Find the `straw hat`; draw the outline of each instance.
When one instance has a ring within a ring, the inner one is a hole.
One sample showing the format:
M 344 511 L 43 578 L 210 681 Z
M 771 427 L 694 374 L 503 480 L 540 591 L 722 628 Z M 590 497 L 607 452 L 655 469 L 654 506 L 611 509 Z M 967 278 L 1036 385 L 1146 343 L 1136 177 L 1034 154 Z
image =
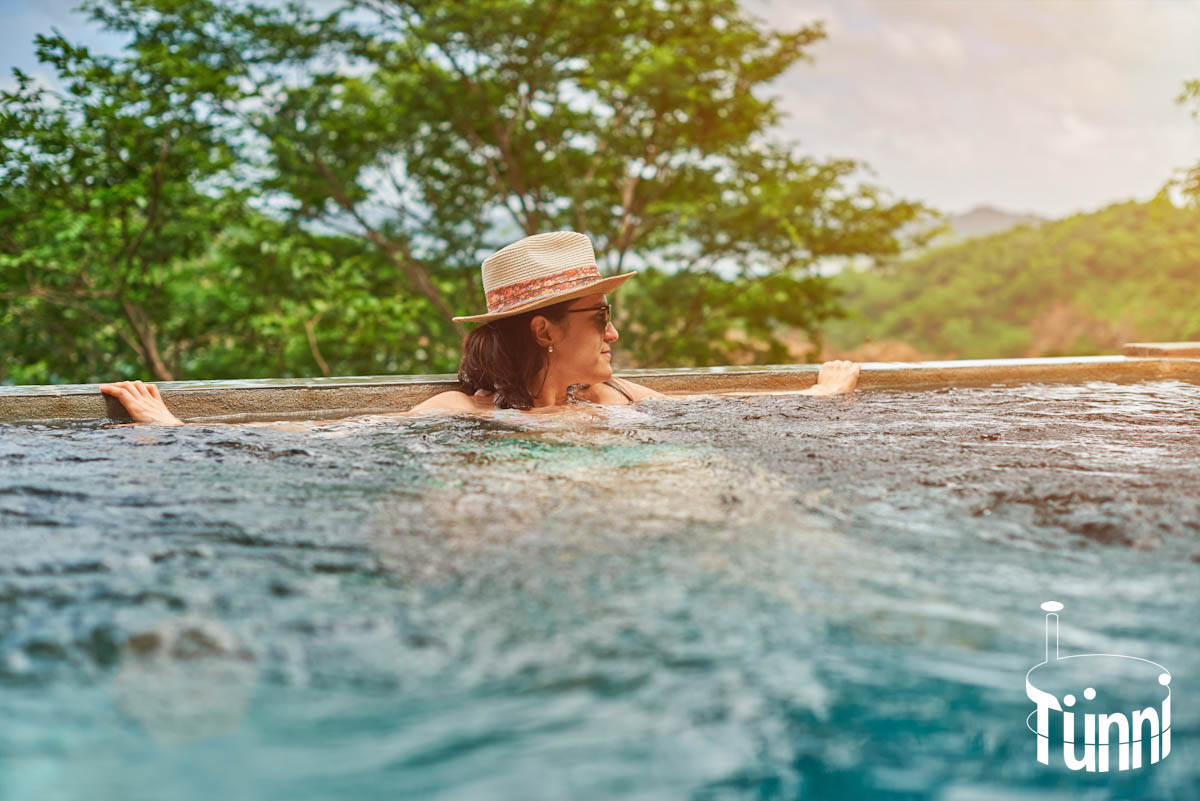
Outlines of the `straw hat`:
M 602 277 L 596 263 L 592 243 L 586 235 L 569 230 L 529 236 L 505 247 L 485 259 L 482 265 L 482 276 L 488 311 L 484 314 L 453 317 L 454 321 L 471 321 L 486 322 L 518 314 L 587 295 L 613 291 L 635 273 L 631 272 L 607 278 Z

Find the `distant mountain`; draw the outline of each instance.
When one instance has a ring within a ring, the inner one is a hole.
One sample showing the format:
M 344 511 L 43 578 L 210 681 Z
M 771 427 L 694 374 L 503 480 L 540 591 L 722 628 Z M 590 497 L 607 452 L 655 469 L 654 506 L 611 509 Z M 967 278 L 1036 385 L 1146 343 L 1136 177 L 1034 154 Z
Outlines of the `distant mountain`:
M 949 216 L 947 220 L 953 231 L 953 236 L 939 242 L 945 245 L 952 241 L 960 241 L 1004 232 L 1022 225 L 1037 227 L 1047 219 L 1031 214 L 1014 214 L 990 206 L 982 205 L 961 214 Z
M 974 239 L 1004 233 L 1021 226 L 1038 227 L 1049 220 L 1033 214 L 1012 213 L 989 205 L 981 205 L 963 213 L 948 215 L 938 222 L 923 222 L 902 228 L 901 235 L 924 233 L 944 225 L 950 229 L 928 242 L 925 246 L 908 250 L 906 255 L 910 257 L 918 256 L 932 249 L 955 245 Z

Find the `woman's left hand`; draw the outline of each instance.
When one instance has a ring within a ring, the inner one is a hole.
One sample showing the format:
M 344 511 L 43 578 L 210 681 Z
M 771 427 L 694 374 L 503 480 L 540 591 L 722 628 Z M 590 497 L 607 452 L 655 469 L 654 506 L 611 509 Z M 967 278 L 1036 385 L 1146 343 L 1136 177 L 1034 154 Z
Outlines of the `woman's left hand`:
M 103 393 L 116 398 L 120 401 L 135 423 L 143 423 L 163 425 L 183 425 L 185 424 L 169 411 L 161 397 L 157 386 L 153 384 L 145 384 L 140 381 L 123 381 L 113 384 L 101 384 L 98 389 Z

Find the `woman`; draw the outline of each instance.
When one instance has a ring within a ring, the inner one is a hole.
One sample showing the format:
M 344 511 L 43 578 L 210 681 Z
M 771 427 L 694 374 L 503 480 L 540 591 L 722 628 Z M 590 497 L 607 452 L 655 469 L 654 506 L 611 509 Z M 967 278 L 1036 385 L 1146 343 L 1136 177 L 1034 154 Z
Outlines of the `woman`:
M 614 291 L 635 273 L 603 278 L 598 271 L 590 238 L 580 233 L 562 231 L 529 236 L 500 250 L 483 261 L 482 274 L 488 312 L 452 319 L 486 323 L 466 336 L 457 378 L 464 389 L 440 393 L 404 413 L 431 412 L 485 413 L 504 408 L 551 410 L 579 401 L 619 406 L 663 394 L 612 375 L 611 346 L 618 338 L 605 293 Z M 119 399 L 135 422 L 180 425 L 184 424 L 168 411 L 155 385 L 131 381 L 100 385 L 100 390 Z M 860 366 L 843 360 L 822 364 L 817 384 L 799 394 L 832 395 L 853 391 Z

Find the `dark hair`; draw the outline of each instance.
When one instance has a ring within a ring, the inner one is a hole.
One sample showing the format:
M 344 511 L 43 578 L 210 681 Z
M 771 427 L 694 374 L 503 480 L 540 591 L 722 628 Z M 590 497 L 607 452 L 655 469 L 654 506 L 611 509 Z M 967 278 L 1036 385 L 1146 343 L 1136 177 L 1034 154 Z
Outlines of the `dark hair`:
M 547 351 L 535 341 L 530 326 L 533 317 L 539 315 L 557 323 L 563 318 L 572 300 L 567 301 L 489 322 L 468 333 L 463 342 L 458 378 L 464 392 L 472 394 L 481 389 L 495 393 L 494 400 L 496 408 L 516 408 L 527 409 L 533 407 L 533 396 L 529 385 L 546 363 Z

